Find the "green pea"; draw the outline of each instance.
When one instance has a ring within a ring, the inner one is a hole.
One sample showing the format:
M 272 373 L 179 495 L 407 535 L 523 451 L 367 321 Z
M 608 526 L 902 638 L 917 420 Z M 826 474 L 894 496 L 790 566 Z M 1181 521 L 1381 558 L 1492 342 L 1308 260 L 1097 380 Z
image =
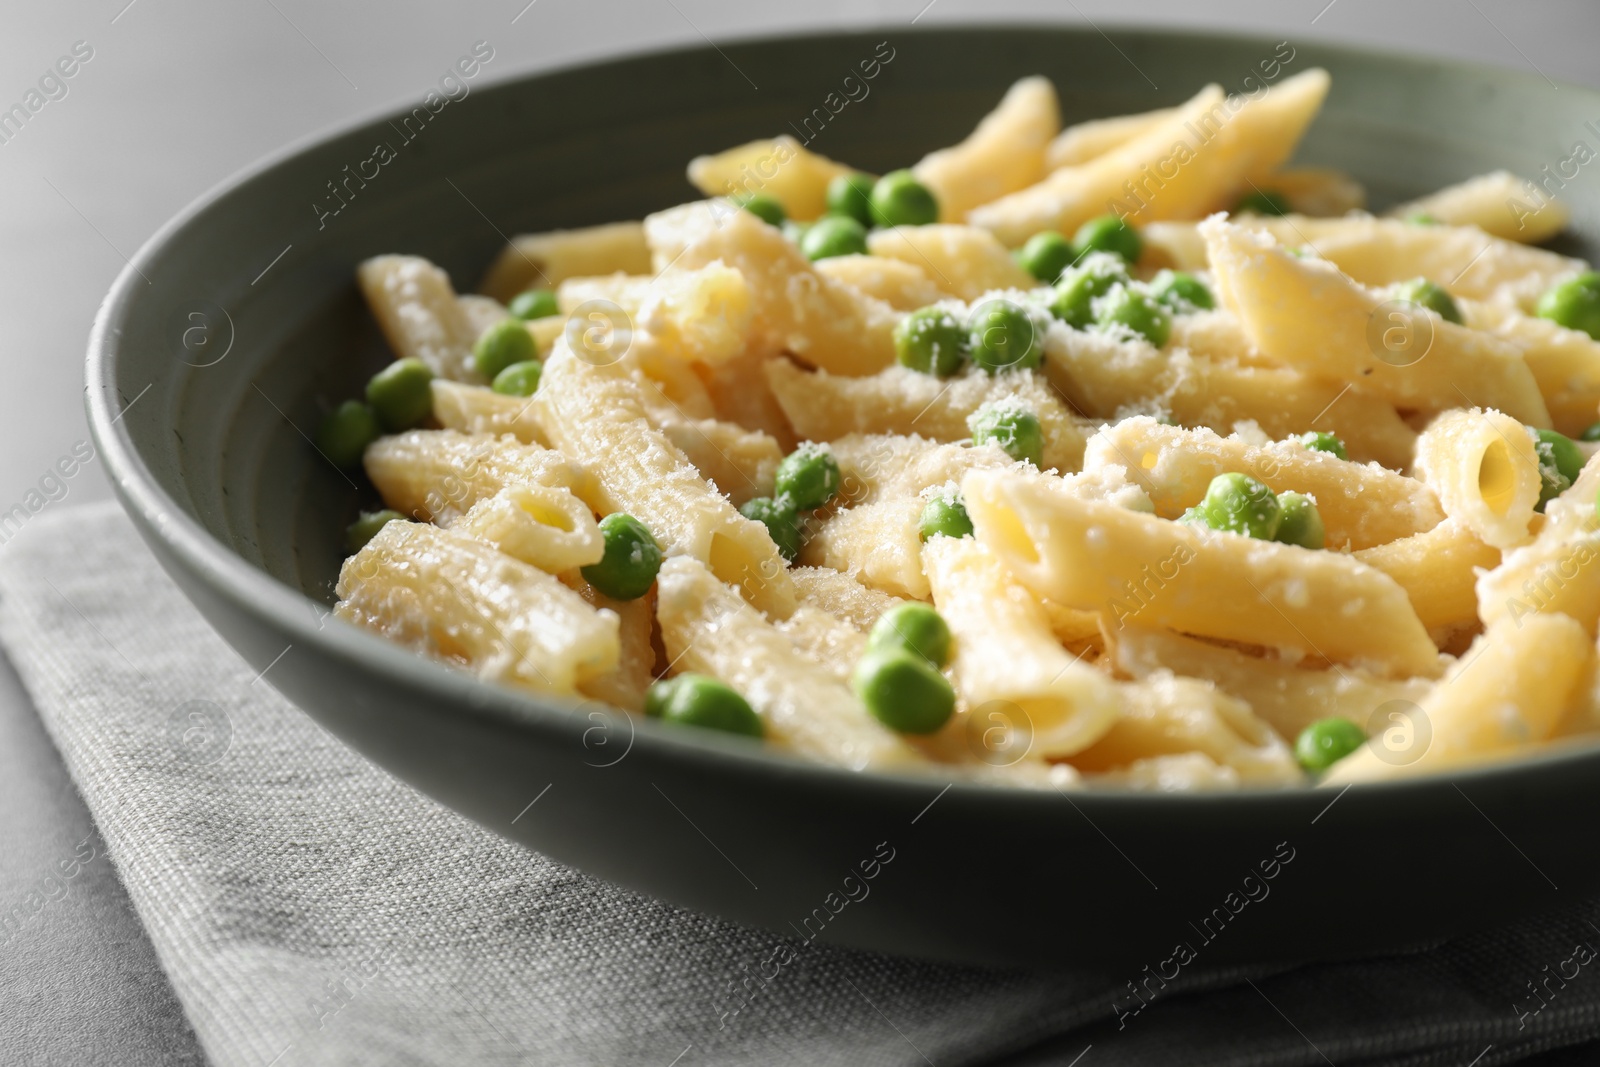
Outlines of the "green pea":
M 1324 549 L 1326 541 L 1325 526 L 1315 502 L 1308 496 L 1290 490 L 1278 496 L 1279 522 L 1274 537 L 1277 542 L 1309 549 Z
M 745 517 L 762 523 L 785 560 L 792 563 L 797 558 L 802 546 L 802 537 L 798 513 L 788 498 L 757 497 L 748 501 L 738 509 Z
M 1209 485 L 1205 496 L 1197 507 L 1197 515 L 1211 529 L 1232 532 L 1262 540 L 1273 540 L 1280 522 L 1280 508 L 1276 495 L 1264 484 L 1242 473 L 1232 472 L 1216 476 Z
M 1600 339 L 1600 272 L 1588 271 L 1553 287 L 1541 296 L 1536 307 L 1536 315 L 1568 328 L 1584 332 L 1593 338 Z
M 936 196 L 907 169 L 887 173 L 874 184 L 870 198 L 872 221 L 881 226 L 910 226 L 931 224 L 938 221 L 939 208 Z
M 1368 740 L 1360 727 L 1343 718 L 1327 718 L 1316 721 L 1304 728 L 1296 738 L 1294 750 L 1297 761 L 1309 772 L 1320 772 L 1359 749 Z
M 968 333 L 955 314 L 936 306 L 929 306 L 911 312 L 897 324 L 894 333 L 896 359 L 903 366 L 940 377 L 947 377 L 959 370 L 968 353 Z
M 646 714 L 668 723 L 716 730 L 756 738 L 764 736 L 764 722 L 744 697 L 718 680 L 702 674 L 685 673 L 668 680 L 657 681 L 647 690 L 644 706 Z
M 530 397 L 536 392 L 542 378 L 542 363 L 537 360 L 528 360 L 512 364 L 501 371 L 495 377 L 492 384 L 493 391 L 505 395 L 519 397 Z
M 505 368 L 513 364 L 534 359 L 537 354 L 535 341 L 521 320 L 508 317 L 486 328 L 478 339 L 474 347 L 474 364 L 480 375 L 491 381 Z
M 1080 266 L 1064 273 L 1056 287 L 1054 296 L 1047 308 L 1054 317 L 1077 329 L 1086 329 L 1094 320 L 1093 302 L 1119 284 L 1128 285 L 1130 280 L 1120 258 L 1101 253 L 1087 257 Z
M 645 594 L 654 582 L 663 559 L 662 550 L 647 527 L 635 517 L 619 512 L 604 517 L 599 523 L 604 545 L 603 557 L 599 562 L 579 569 L 583 578 L 603 594 L 618 600 L 633 600 Z
M 348 470 L 359 466 L 366 448 L 382 434 L 376 413 L 370 406 L 360 401 L 348 400 L 341 404 L 324 419 L 316 434 L 315 445 L 319 452 L 337 467 Z
M 1065 269 L 1072 265 L 1076 257 L 1076 251 L 1060 232 L 1046 230 L 1033 235 L 1015 255 L 1017 262 L 1035 278 L 1047 284 L 1055 283 Z
M 852 254 L 866 254 L 866 229 L 854 219 L 842 216 L 827 216 L 813 223 L 800 240 L 800 250 L 812 261 Z
M 1463 324 L 1463 319 L 1459 310 L 1453 299 L 1445 289 L 1426 279 L 1419 277 L 1397 285 L 1391 290 L 1396 299 L 1412 302 L 1433 311 L 1446 321 L 1459 325 Z
M 349 554 L 356 554 L 390 521 L 406 521 L 404 516 L 398 512 L 390 509 L 384 509 L 373 512 L 362 511 L 356 521 L 346 528 L 346 543 Z
M 1600 421 L 1591 424 L 1582 431 L 1579 440 L 1589 443 L 1600 441 Z
M 1136 263 L 1142 254 L 1143 242 L 1139 232 L 1120 217 L 1108 214 L 1087 221 L 1076 232 L 1073 243 L 1080 253 L 1099 251 L 1117 254 L 1128 264 Z
M 807 442 L 803 443 L 781 461 L 775 474 L 775 492 L 780 497 L 787 497 L 797 510 L 809 510 L 824 506 L 836 495 L 840 486 L 841 472 L 837 461 L 828 447 Z
M 1140 335 L 1156 348 L 1164 346 L 1171 333 L 1171 317 L 1168 311 L 1154 299 L 1132 287 L 1125 285 L 1119 288 L 1114 288 L 1097 302 L 1096 327 L 1101 330 L 1116 333 L 1126 330 Z
M 947 624 L 938 611 L 929 605 L 918 601 L 905 601 L 883 613 L 869 632 L 867 646 L 868 650 L 905 650 L 921 657 L 938 669 L 947 665 L 951 652 L 952 637 Z
M 531 288 L 515 296 L 507 308 L 512 316 L 520 320 L 528 321 L 551 317 L 560 314 L 559 302 L 555 291 L 545 288 Z
M 1291 208 L 1286 198 L 1277 192 L 1256 190 L 1242 197 L 1233 208 L 1232 215 L 1249 214 L 1268 216 L 1284 216 L 1290 213 Z
M 1025 308 L 1009 300 L 995 299 L 979 306 L 967 323 L 972 361 L 990 374 L 1013 369 L 1035 369 L 1042 363 L 1044 344 L 1044 329 Z
M 974 533 L 974 526 L 961 498 L 957 495 L 935 495 L 928 500 L 919 519 L 920 539 L 926 541 L 935 536 L 946 536 L 958 538 L 970 536 Z
M 871 198 L 875 180 L 871 175 L 859 172 L 834 176 L 826 188 L 826 207 L 829 214 L 853 218 L 864 226 L 870 226 L 873 221 Z
M 1431 226 L 1439 225 L 1439 220 L 1431 214 L 1426 212 L 1414 212 L 1405 216 L 1405 221 L 1414 225 Z
M 1162 270 L 1151 280 L 1149 294 L 1174 311 L 1181 313 L 1196 310 L 1209 310 L 1215 308 L 1215 299 L 1207 286 L 1192 274 L 1180 271 Z
M 376 414 L 380 424 L 387 432 L 396 433 L 413 428 L 425 421 L 432 414 L 431 382 L 434 374 L 420 359 L 409 358 L 393 362 L 370 379 L 365 390 L 366 400 Z
M 992 443 L 997 445 L 1014 460 L 1025 461 L 1042 468 L 1043 432 L 1039 419 L 1034 413 L 1014 405 L 982 406 L 969 421 L 973 443 L 977 445 Z
M 1308 431 L 1295 438 L 1308 450 L 1323 452 L 1331 454 L 1342 460 L 1348 460 L 1349 456 L 1346 447 L 1340 438 L 1329 432 Z
M 1564 493 L 1576 480 L 1584 465 L 1584 456 L 1573 441 L 1553 430 L 1528 428 L 1534 442 L 1541 478 L 1541 492 L 1536 511 L 1543 512 L 1547 503 Z
M 760 193 L 733 197 L 734 202 L 744 210 L 775 227 L 781 226 L 786 218 L 786 212 L 782 204 L 772 196 Z
M 949 720 L 955 708 L 955 693 L 948 680 L 927 660 L 908 651 L 897 649 L 869 650 L 858 662 L 852 676 L 852 687 L 871 715 L 887 727 L 900 733 L 927 734 L 937 731 Z

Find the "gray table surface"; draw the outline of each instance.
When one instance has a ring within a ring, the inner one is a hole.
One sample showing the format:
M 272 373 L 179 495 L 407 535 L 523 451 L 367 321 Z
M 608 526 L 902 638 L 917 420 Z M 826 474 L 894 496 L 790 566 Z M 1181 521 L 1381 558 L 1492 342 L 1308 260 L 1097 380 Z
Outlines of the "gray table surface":
M 66 5 L 11 1 L 0 19 L 0 105 L 19 99 L 58 58 L 85 41 L 93 56 L 0 152 L 0 353 L 9 386 L 0 391 L 0 513 L 19 501 L 86 432 L 81 406 L 83 347 L 99 299 L 135 248 L 194 197 L 271 150 L 337 124 L 414 101 L 456 54 L 480 38 L 496 47 L 492 78 L 624 52 L 787 30 L 991 19 L 1091 22 L 1115 39 L 1117 23 L 1188 25 L 1364 43 L 1532 69 L 1557 82 L 1600 84 L 1600 6 L 1586 0 L 1430 0 L 1403 4 L 1370 0 L 1230 0 L 1226 2 L 1079 0 L 816 0 L 808 5 L 699 0 L 499 0 L 324 4 L 311 0 L 87 0 Z M 97 856 L 62 897 L 32 916 L 0 955 L 0 1063 L 185 1064 L 205 1061 L 95 833 L 94 825 L 10 666 L 0 657 L 0 910 L 9 910 L 37 888 L 51 867 L 90 837 Z M 103 474 L 91 463 L 49 507 L 60 508 L 110 495 Z M 1593 1048 L 1573 1063 L 1600 1059 Z

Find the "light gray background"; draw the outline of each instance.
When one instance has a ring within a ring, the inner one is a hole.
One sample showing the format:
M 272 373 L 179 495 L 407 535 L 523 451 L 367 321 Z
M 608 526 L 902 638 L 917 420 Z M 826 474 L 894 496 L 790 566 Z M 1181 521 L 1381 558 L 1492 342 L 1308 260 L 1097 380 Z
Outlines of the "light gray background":
M 0 513 L 21 500 L 76 442 L 87 438 L 82 412 L 82 354 L 95 308 L 128 256 L 188 201 L 270 151 L 345 121 L 414 102 L 456 57 L 481 38 L 495 47 L 488 79 L 630 51 L 799 29 L 994 19 L 1095 23 L 1114 41 L 1117 24 L 1189 25 L 1463 57 L 1536 71 L 1552 80 L 1600 85 L 1600 6 L 1589 0 L 1384 0 L 1230 0 L 1226 3 L 975 0 L 823 0 L 782 4 L 705 0 L 473 0 L 469 2 L 328 3 L 315 0 L 103 0 L 30 4 L 6 0 L 0 11 L 0 108 L 15 102 L 77 41 L 89 42 L 95 55 L 69 82 L 68 96 L 48 103 L 0 152 L 0 433 Z M 105 857 L 100 855 L 0 950 L 0 1063 L 197 1063 L 204 1062 Z M 0 914 L 21 904 L 94 828 L 7 663 L 0 659 Z M 105 497 L 109 490 L 96 462 L 74 477 L 52 509 Z

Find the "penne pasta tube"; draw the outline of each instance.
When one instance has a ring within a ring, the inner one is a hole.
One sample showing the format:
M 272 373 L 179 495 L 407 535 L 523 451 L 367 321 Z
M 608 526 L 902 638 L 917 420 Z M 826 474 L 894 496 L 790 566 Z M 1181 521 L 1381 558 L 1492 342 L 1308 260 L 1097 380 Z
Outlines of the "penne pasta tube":
M 1472 226 L 1496 237 L 1534 245 L 1549 239 L 1564 229 L 1570 217 L 1566 207 L 1532 182 L 1503 170 L 1497 170 L 1436 191 L 1426 196 L 1397 205 L 1386 212 L 1389 216 L 1403 219 L 1424 214 L 1439 223 L 1451 226 Z
M 1025 586 L 1068 607 L 1099 613 L 1108 632 L 1132 622 L 1203 636 L 1318 656 L 1340 663 L 1363 663 L 1384 674 L 1436 674 L 1438 654 L 1399 586 L 1387 576 L 1340 553 L 1310 550 L 1201 529 L 1061 492 L 1037 480 L 993 472 L 975 472 L 964 479 L 961 491 L 979 538 Z
M 489 544 L 423 523 L 391 521 L 341 567 L 336 615 L 435 657 L 468 668 L 482 678 L 543 693 L 573 694 L 581 680 L 614 669 L 619 656 L 618 617 L 610 611 L 597 611 L 551 575 L 502 554 Z
M 1031 754 L 1047 757 L 1069 756 L 1084 750 L 1112 729 L 1121 712 L 1116 687 L 1104 674 L 1063 650 L 1054 635 L 1045 612 L 1033 594 L 1015 582 L 991 552 L 973 538 L 934 537 L 923 547 L 923 563 L 937 608 L 950 626 L 955 648 L 950 670 L 959 693 L 969 708 L 980 709 L 994 702 L 1016 708 L 1032 737 Z
M 1355 558 L 1393 578 L 1404 590 L 1423 625 L 1436 636 L 1478 624 L 1476 589 L 1479 572 L 1499 566 L 1502 553 L 1484 543 L 1465 523 L 1449 518 L 1432 529 L 1354 552 Z
M 1217 87 L 1210 85 L 1168 119 L 1115 149 L 1080 166 L 1054 170 L 1040 183 L 971 211 L 969 221 L 992 231 L 1009 247 L 1017 247 L 1042 228 L 1071 233 L 1086 220 L 1110 212 L 1140 225 L 1156 219 L 1195 218 L 1228 205 L 1276 170 L 1290 156 L 1325 98 L 1329 85 L 1328 72 L 1316 68 L 1283 80 L 1258 97 L 1225 97 Z
M 789 638 L 796 651 L 819 666 L 838 682 L 848 685 L 856 662 L 867 648 L 867 636 L 852 625 L 815 606 L 803 604 L 787 619 L 776 624 L 777 628 Z
M 1405 407 L 1434 412 L 1469 404 L 1496 408 L 1530 425 L 1548 426 L 1550 419 L 1536 381 L 1516 348 L 1485 333 L 1457 325 L 1410 304 L 1410 311 L 1352 281 L 1327 262 L 1296 258 L 1264 236 L 1213 217 L 1201 225 L 1221 301 L 1238 315 L 1253 343 L 1268 357 L 1309 375 L 1346 383 L 1359 381 L 1361 390 Z
M 1158 126 L 1169 122 L 1177 112 L 1173 107 L 1133 114 L 1086 120 L 1067 127 L 1054 138 L 1046 150 L 1046 170 L 1053 171 L 1064 167 L 1079 165 L 1101 156 Z
M 797 433 L 812 440 L 833 440 L 851 434 L 915 434 L 934 441 L 953 442 L 971 439 L 968 419 L 984 405 L 1013 400 L 1037 415 L 1044 435 L 1043 468 L 1071 472 L 1081 467 L 1085 442 L 1095 424 L 1070 410 L 1061 393 L 1040 375 L 1021 373 L 990 375 L 976 370 L 945 380 L 897 366 L 866 377 L 841 377 L 821 371 L 807 372 L 784 360 L 773 360 L 765 369 L 773 394 Z
M 1016 261 L 1006 247 L 986 230 L 964 225 L 938 224 L 921 226 L 901 226 L 875 230 L 868 236 L 868 248 L 873 256 L 903 261 L 924 270 L 929 279 L 946 295 L 971 302 L 992 291 L 1033 289 L 1039 284 Z
M 579 680 L 578 690 L 585 696 L 634 713 L 642 713 L 646 693 L 653 682 L 656 663 L 654 594 L 627 601 L 617 600 L 602 594 L 575 572 L 568 572 L 558 577 L 597 610 L 608 610 L 618 616 L 619 656 L 615 668 Z
M 740 514 L 725 497 L 703 480 L 683 452 L 648 421 L 641 387 L 616 364 L 601 366 L 581 361 L 562 341 L 551 356 L 535 400 L 541 422 L 562 452 L 594 476 L 587 502 L 602 515 L 623 511 L 644 522 L 667 555 L 686 555 L 704 562 L 718 578 L 738 586 L 751 601 L 777 618 L 786 617 L 795 605 L 784 562 L 763 525 Z
M 835 177 L 851 173 L 851 168 L 809 151 L 792 137 L 783 135 L 773 139 L 753 141 L 713 155 L 696 157 L 688 164 L 688 180 L 707 197 L 768 195 L 782 205 L 788 218 L 807 222 L 822 215 L 826 209 L 826 186 Z
M 1199 753 L 1232 772 L 1238 785 L 1297 785 L 1305 779 L 1286 743 L 1245 704 L 1206 682 L 1166 675 L 1116 687 L 1122 709 L 1103 736 L 1094 744 L 1070 756 L 1069 762 L 1084 774 L 1112 772 L 1151 759 Z
M 1280 170 L 1264 181 L 1262 185 L 1288 200 L 1292 213 L 1314 217 L 1338 217 L 1363 209 L 1366 204 L 1365 188 L 1347 173 L 1335 169 L 1310 167 Z
M 381 438 L 368 447 L 364 457 L 365 471 L 389 508 L 422 521 L 449 525 L 479 502 L 515 485 L 536 484 L 553 488 L 582 490 L 585 480 L 562 453 L 534 444 L 517 442 L 513 437 L 460 433 L 450 430 L 416 430 Z
M 667 439 L 680 449 L 701 474 L 738 507 L 754 497 L 772 496 L 776 469 L 784 457 L 777 441 L 763 433 L 747 430 L 739 424 L 714 420 L 671 422 L 660 427 Z
M 1173 520 L 1201 501 L 1214 477 L 1231 471 L 1247 474 L 1277 492 L 1298 491 L 1314 497 L 1325 528 L 1328 548 L 1357 550 L 1379 545 L 1432 528 L 1445 516 L 1428 485 L 1376 465 L 1353 463 L 1324 452 L 1309 450 L 1295 440 L 1257 446 L 1238 436 L 1221 437 L 1207 428 L 1189 429 L 1163 425 L 1148 417 L 1137 417 L 1106 426 L 1090 440 L 1084 461 L 1087 472 L 1116 466 L 1148 493 L 1158 515 Z
M 1269 656 L 1257 656 L 1164 630 L 1129 625 L 1116 633 L 1110 649 L 1117 669 L 1137 680 L 1149 682 L 1168 674 L 1197 679 L 1214 684 L 1221 692 L 1241 700 L 1285 741 L 1292 743 L 1308 725 L 1325 718 L 1340 717 L 1364 727 L 1374 708 L 1394 699 L 1420 701 L 1434 683 L 1421 679 L 1384 679 L 1352 666 L 1329 669 L 1309 668 Z
M 929 488 L 959 481 L 970 469 L 1013 469 L 1017 464 L 996 445 L 978 446 L 934 443 L 913 435 L 851 435 L 833 441 L 828 446 L 840 468 L 840 499 L 853 506 L 917 495 Z
M 1389 403 L 1335 383 L 1316 380 L 1286 368 L 1246 366 L 1170 350 L 1164 353 L 1140 342 L 1124 342 L 1107 335 L 1053 326 L 1046 336 L 1044 373 L 1073 409 L 1095 419 L 1116 419 L 1135 414 L 1162 414 L 1185 426 L 1204 426 L 1228 434 L 1240 423 L 1250 422 L 1271 438 L 1283 438 L 1310 430 L 1325 430 L 1339 436 L 1353 459 L 1402 470 L 1410 465 L 1416 435 Z
M 1545 290 L 1587 268 L 1583 262 L 1545 250 L 1494 237 L 1474 227 L 1434 226 L 1359 215 L 1340 219 L 1241 217 L 1233 221 L 1251 230 L 1269 233 L 1286 247 L 1306 246 L 1363 286 L 1382 287 L 1420 277 L 1432 279 L 1459 298 L 1498 302 L 1529 311 Z M 1171 265 L 1186 270 L 1206 269 L 1208 262 L 1206 243 L 1196 222 L 1153 222 L 1142 232 L 1148 246 Z
M 451 528 L 495 546 L 507 555 L 551 573 L 598 563 L 604 555 L 603 537 L 588 506 L 566 489 L 531 483 L 512 485 L 474 504 Z
M 511 435 L 521 442 L 548 446 L 549 442 L 533 411 L 531 399 L 498 394 L 487 387 L 436 378 L 430 383 L 433 417 L 443 428 L 466 434 Z
M 1056 90 L 1048 78 L 1036 76 L 1018 80 L 1006 93 L 997 107 L 982 119 L 972 133 L 959 144 L 930 153 L 911 169 L 918 179 L 935 194 L 940 208 L 940 220 L 946 222 L 963 222 L 971 209 L 1038 182 L 1046 174 L 1045 155 L 1061 126 Z
M 718 261 L 742 274 L 751 298 L 750 346 L 766 355 L 785 351 L 834 373 L 859 375 L 872 373 L 894 362 L 893 329 L 900 315 L 885 304 L 816 271 L 802 253 L 777 230 L 743 210 L 717 211 L 705 203 L 694 203 L 650 216 L 644 224 L 655 256 L 686 271 Z
M 848 574 L 861 583 L 894 597 L 927 600 L 930 591 L 921 564 L 920 517 L 924 502 L 915 496 L 899 496 L 841 510 L 820 519 L 820 523 L 804 544 L 797 561 L 806 567 L 827 567 Z
M 364 260 L 356 272 L 359 286 L 373 315 L 397 358 L 417 358 L 439 377 L 464 381 L 481 381 L 470 359 L 478 335 L 471 317 L 459 301 L 446 272 L 425 259 L 413 256 L 383 255 Z
M 1437 417 L 1418 438 L 1416 461 L 1417 476 L 1434 489 L 1446 514 L 1466 526 L 1480 541 L 1495 548 L 1509 549 L 1529 541 L 1542 484 L 1539 462 L 1533 439 L 1521 424 L 1498 411 L 1454 410 Z
M 864 585 L 853 577 L 832 568 L 796 566 L 789 570 L 799 603 L 825 611 L 864 633 L 869 631 L 880 615 L 903 600 Z
M 642 224 L 636 220 L 581 228 L 515 236 L 489 269 L 480 286 L 483 293 L 505 303 L 526 289 L 537 287 L 553 289 L 570 278 L 618 273 L 638 275 L 651 273 L 651 262 Z
M 1576 621 L 1560 614 L 1538 614 L 1518 622 L 1507 618 L 1493 623 L 1419 703 L 1399 705 L 1376 717 L 1367 744 L 1333 766 L 1320 784 L 1327 787 L 1417 775 L 1513 755 L 1550 736 L 1573 702 L 1595 656 L 1591 638 Z
M 1549 409 L 1554 428 L 1575 439 L 1595 421 L 1600 408 L 1600 342 L 1579 330 L 1568 329 L 1552 321 L 1526 314 L 1505 304 L 1461 301 L 1460 309 L 1467 325 L 1502 338 L 1519 349 Z
M 929 271 L 916 263 L 880 255 L 841 255 L 818 260 L 815 267 L 820 274 L 849 286 L 864 295 L 882 301 L 898 311 L 911 311 L 936 303 L 949 295 L 929 278 Z
M 1482 574 L 1477 581 L 1477 612 L 1484 623 L 1492 625 L 1502 620 L 1519 621 L 1539 613 L 1560 613 L 1575 619 L 1594 635 L 1600 627 L 1600 532 L 1595 510 L 1596 496 L 1600 489 L 1600 464 L 1591 458 L 1572 487 L 1546 505 L 1543 525 L 1528 544 L 1506 551 L 1500 565 Z
M 853 769 L 908 767 L 923 761 L 915 751 L 868 715 L 847 687 L 825 669 L 796 650 L 793 638 L 773 625 L 696 560 L 680 557 L 664 562 L 658 580 L 658 616 L 664 649 L 677 672 L 692 671 L 712 675 L 744 695 L 761 717 L 771 742 L 800 755 Z

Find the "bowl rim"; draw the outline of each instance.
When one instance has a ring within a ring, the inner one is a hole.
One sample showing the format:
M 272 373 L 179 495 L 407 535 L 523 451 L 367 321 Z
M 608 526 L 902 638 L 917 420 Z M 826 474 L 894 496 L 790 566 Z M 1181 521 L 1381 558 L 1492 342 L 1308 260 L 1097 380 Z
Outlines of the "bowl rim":
M 1263 786 L 1184 792 L 1143 791 L 1124 788 L 1038 788 L 940 775 L 938 763 L 914 773 L 854 770 L 807 760 L 738 738 L 672 729 L 597 701 L 521 693 L 416 654 L 340 619 L 332 627 L 311 624 L 322 604 L 247 561 L 209 532 L 163 489 L 120 419 L 139 397 L 119 407 L 116 374 L 125 324 L 148 283 L 145 274 L 208 211 L 286 163 L 405 112 L 402 105 L 389 104 L 321 128 L 260 157 L 211 186 L 156 230 L 122 267 L 97 310 L 87 344 L 85 404 L 91 434 L 118 501 L 139 527 L 232 606 L 297 644 L 313 645 L 348 668 L 382 670 L 435 700 L 436 715 L 473 715 L 486 727 L 517 734 L 571 735 L 583 728 L 582 708 L 593 706 L 630 722 L 630 746 L 642 742 L 673 758 L 697 762 L 707 771 L 785 776 L 815 787 L 876 792 L 915 804 L 950 793 L 970 804 L 1011 808 L 1068 803 L 1108 812 L 1170 814 L 1176 804 L 1195 811 L 1254 807 L 1269 799 L 1301 806 L 1327 796 L 1329 807 L 1350 788 Z M 1544 771 L 1600 762 L 1600 739 L 1586 744 L 1558 741 L 1514 760 L 1457 766 L 1414 777 L 1356 784 L 1360 794 L 1386 803 L 1461 785 L 1508 786 Z M 1198 28 L 1114 23 L 1089 25 L 1023 19 L 960 21 L 894 30 L 903 37 L 954 36 L 980 30 L 1110 39 L 1106 31 L 1147 39 L 1197 38 L 1233 42 L 1269 42 L 1265 35 Z M 1600 101 L 1600 90 L 1512 68 L 1449 56 L 1416 55 L 1394 48 L 1317 41 L 1318 54 L 1442 68 L 1525 83 L 1544 81 Z M 642 60 L 692 56 L 708 58 L 720 48 L 709 41 L 650 48 L 493 76 L 477 91 L 486 94 L 515 92 L 526 84 L 573 71 L 624 67 Z M 732 47 L 796 45 L 872 35 L 887 27 L 876 23 L 830 31 L 756 33 L 718 38 Z

